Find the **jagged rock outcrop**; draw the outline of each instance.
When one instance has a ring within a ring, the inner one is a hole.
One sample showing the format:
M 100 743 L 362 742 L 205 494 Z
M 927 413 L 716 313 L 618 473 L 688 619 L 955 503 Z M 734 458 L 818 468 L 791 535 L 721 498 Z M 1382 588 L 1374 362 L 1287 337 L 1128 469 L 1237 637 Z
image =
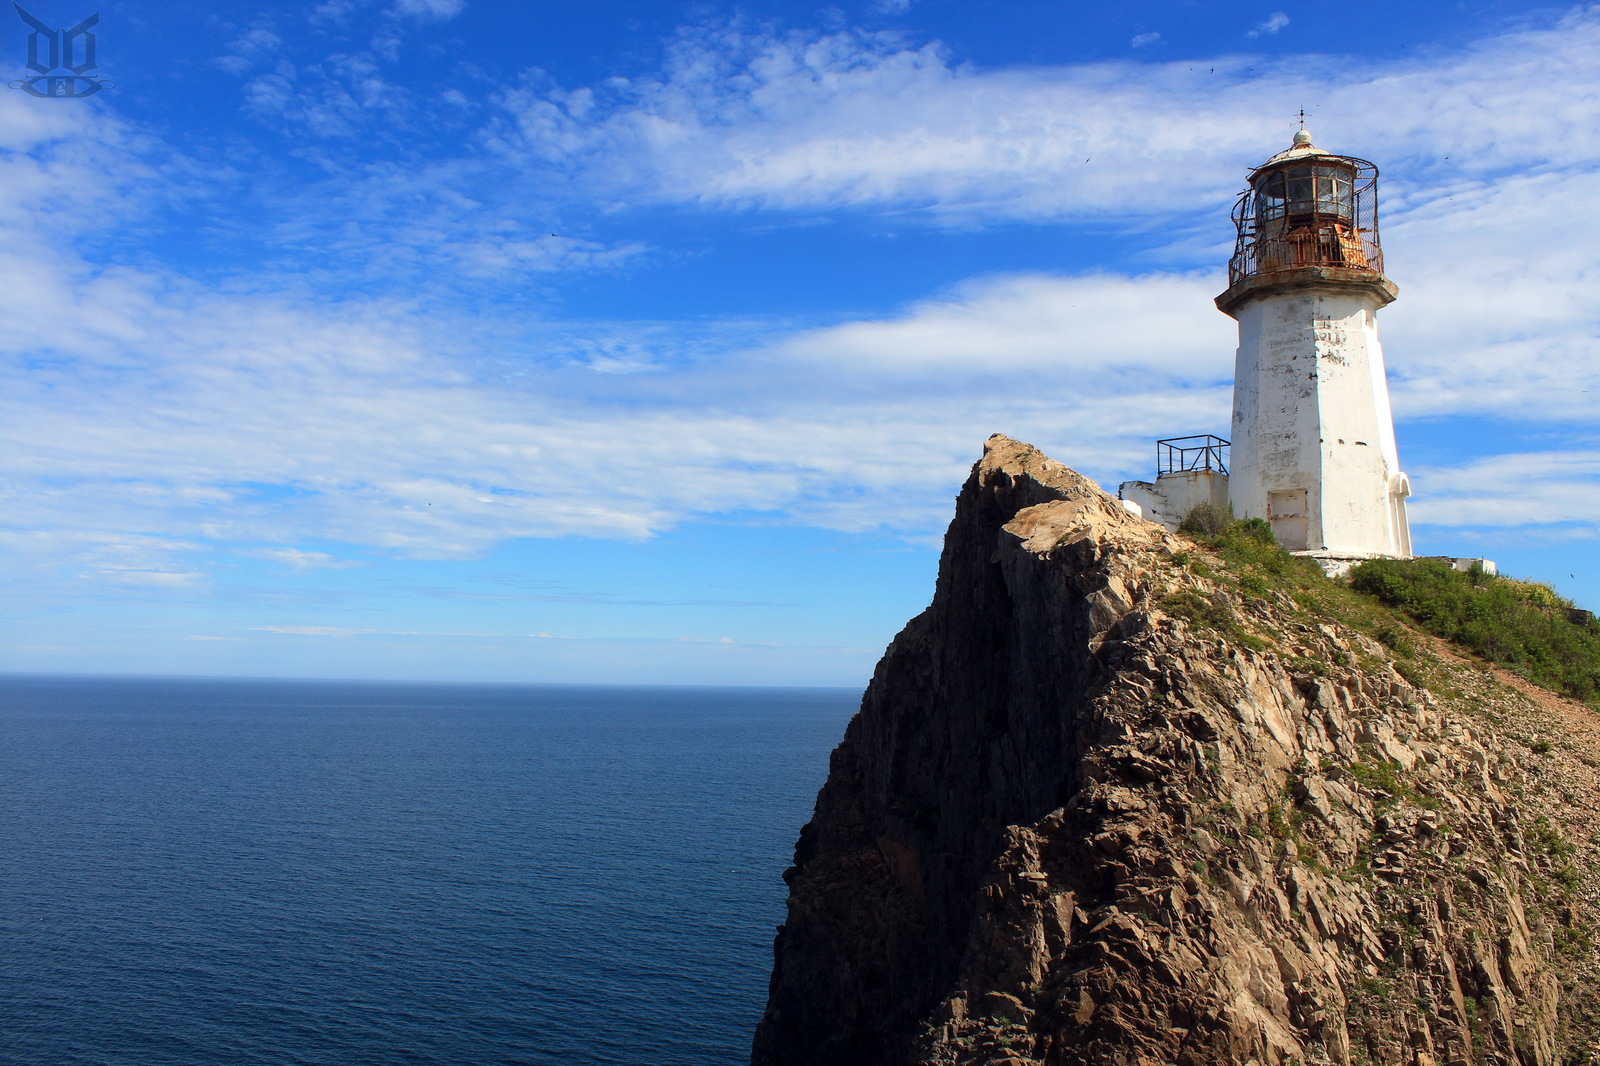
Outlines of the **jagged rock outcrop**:
M 1466 663 L 1466 689 L 1441 698 L 1396 673 L 1383 646 L 1268 589 L 1250 595 L 1209 566 L 1184 566 L 1194 546 L 1130 515 L 1091 482 L 1021 443 L 995 436 L 959 497 L 931 606 L 904 628 L 880 663 L 797 845 L 787 920 L 777 938 L 769 1004 L 755 1038 L 753 1066 L 952 1064 L 1403 1064 L 1411 1066 L 1586 1063 L 1592 1039 L 1593 919 L 1594 722 L 1573 704 L 1560 711 L 1590 731 L 1588 746 L 1514 739 L 1508 717 L 1545 713 Z M 1195 602 L 1231 621 L 1219 631 L 1191 621 Z

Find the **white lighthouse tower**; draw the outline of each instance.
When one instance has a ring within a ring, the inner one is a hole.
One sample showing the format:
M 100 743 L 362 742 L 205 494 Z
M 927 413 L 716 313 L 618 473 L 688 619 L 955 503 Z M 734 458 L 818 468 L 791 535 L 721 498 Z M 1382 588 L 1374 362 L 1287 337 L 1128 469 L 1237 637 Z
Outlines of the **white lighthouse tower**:
M 1334 561 L 1380 556 L 1411 557 L 1405 501 L 1411 488 L 1399 465 L 1383 356 L 1376 329 L 1376 312 L 1396 298 L 1398 288 L 1384 276 L 1377 221 L 1377 168 L 1363 160 L 1319 151 L 1304 128 L 1294 136 L 1293 145 L 1254 170 L 1236 208 L 1237 244 L 1229 266 L 1229 288 L 1215 300 L 1218 308 L 1238 321 L 1228 496 L 1237 516 L 1267 518 L 1283 547 Z
M 1229 267 L 1229 286 L 1215 304 L 1239 323 L 1230 442 L 1210 436 L 1159 441 L 1157 481 L 1123 483 L 1122 496 L 1145 516 L 1173 528 L 1196 502 L 1228 502 L 1238 518 L 1264 517 L 1285 549 L 1317 558 L 1332 570 L 1364 558 L 1412 556 L 1405 501 L 1411 488 L 1399 465 L 1376 312 L 1396 298 L 1398 288 L 1384 276 L 1377 224 L 1376 168 L 1365 160 L 1319 151 L 1303 128 L 1288 148 L 1252 171 L 1234 213 L 1238 239 Z

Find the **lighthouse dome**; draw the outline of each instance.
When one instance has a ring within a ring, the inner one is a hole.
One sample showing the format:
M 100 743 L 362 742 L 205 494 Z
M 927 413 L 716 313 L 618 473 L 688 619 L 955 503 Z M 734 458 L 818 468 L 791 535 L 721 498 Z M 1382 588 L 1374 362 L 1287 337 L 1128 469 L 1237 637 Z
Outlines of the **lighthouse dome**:
M 1312 142 L 1312 136 L 1309 130 L 1302 128 L 1295 133 L 1291 147 L 1276 154 L 1256 169 L 1260 170 L 1278 163 L 1324 156 L 1332 157 L 1333 153 L 1326 152 L 1316 148 Z

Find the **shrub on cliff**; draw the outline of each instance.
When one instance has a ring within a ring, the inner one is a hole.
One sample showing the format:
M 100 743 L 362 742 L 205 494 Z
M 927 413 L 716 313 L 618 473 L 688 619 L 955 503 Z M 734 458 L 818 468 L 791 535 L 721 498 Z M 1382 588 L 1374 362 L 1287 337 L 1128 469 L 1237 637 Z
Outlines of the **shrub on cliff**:
M 1363 563 L 1351 574 L 1352 587 L 1400 610 L 1429 631 L 1461 645 L 1494 662 L 1504 664 L 1531 681 L 1590 702 L 1600 699 L 1600 629 L 1590 618 L 1572 613 L 1572 604 L 1543 584 L 1493 576 L 1478 569 L 1461 573 L 1434 559 L 1402 560 L 1380 559 Z
M 1185 514 L 1178 528 L 1181 533 L 1206 537 L 1216 536 L 1224 532 L 1232 521 L 1231 509 L 1224 509 L 1211 502 L 1201 502 L 1192 507 Z
M 1261 594 L 1266 589 L 1249 587 L 1265 579 L 1267 584 L 1289 590 L 1309 584 L 1327 584 L 1320 568 L 1310 560 L 1294 556 L 1278 544 L 1269 523 L 1259 518 L 1228 521 L 1216 535 L 1196 537 L 1199 541 L 1218 553 L 1229 569 L 1238 574 L 1247 591 Z

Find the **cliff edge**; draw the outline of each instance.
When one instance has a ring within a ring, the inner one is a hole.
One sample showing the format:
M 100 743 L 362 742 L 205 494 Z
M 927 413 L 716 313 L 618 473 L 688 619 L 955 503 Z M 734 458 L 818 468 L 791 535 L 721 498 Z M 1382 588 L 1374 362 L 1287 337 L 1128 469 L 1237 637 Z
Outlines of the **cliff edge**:
M 995 436 L 961 492 L 946 540 L 933 602 L 889 646 L 838 749 L 789 871 L 789 912 L 777 938 L 769 1002 L 755 1038 L 752 1066 L 951 1064 L 1361 1064 L 1586 1063 L 1596 1054 L 1595 862 L 1600 722 L 1582 706 L 1524 689 L 1440 651 L 1427 674 L 1397 672 L 1390 648 L 1125 511 L 1094 484 L 1027 445 Z

